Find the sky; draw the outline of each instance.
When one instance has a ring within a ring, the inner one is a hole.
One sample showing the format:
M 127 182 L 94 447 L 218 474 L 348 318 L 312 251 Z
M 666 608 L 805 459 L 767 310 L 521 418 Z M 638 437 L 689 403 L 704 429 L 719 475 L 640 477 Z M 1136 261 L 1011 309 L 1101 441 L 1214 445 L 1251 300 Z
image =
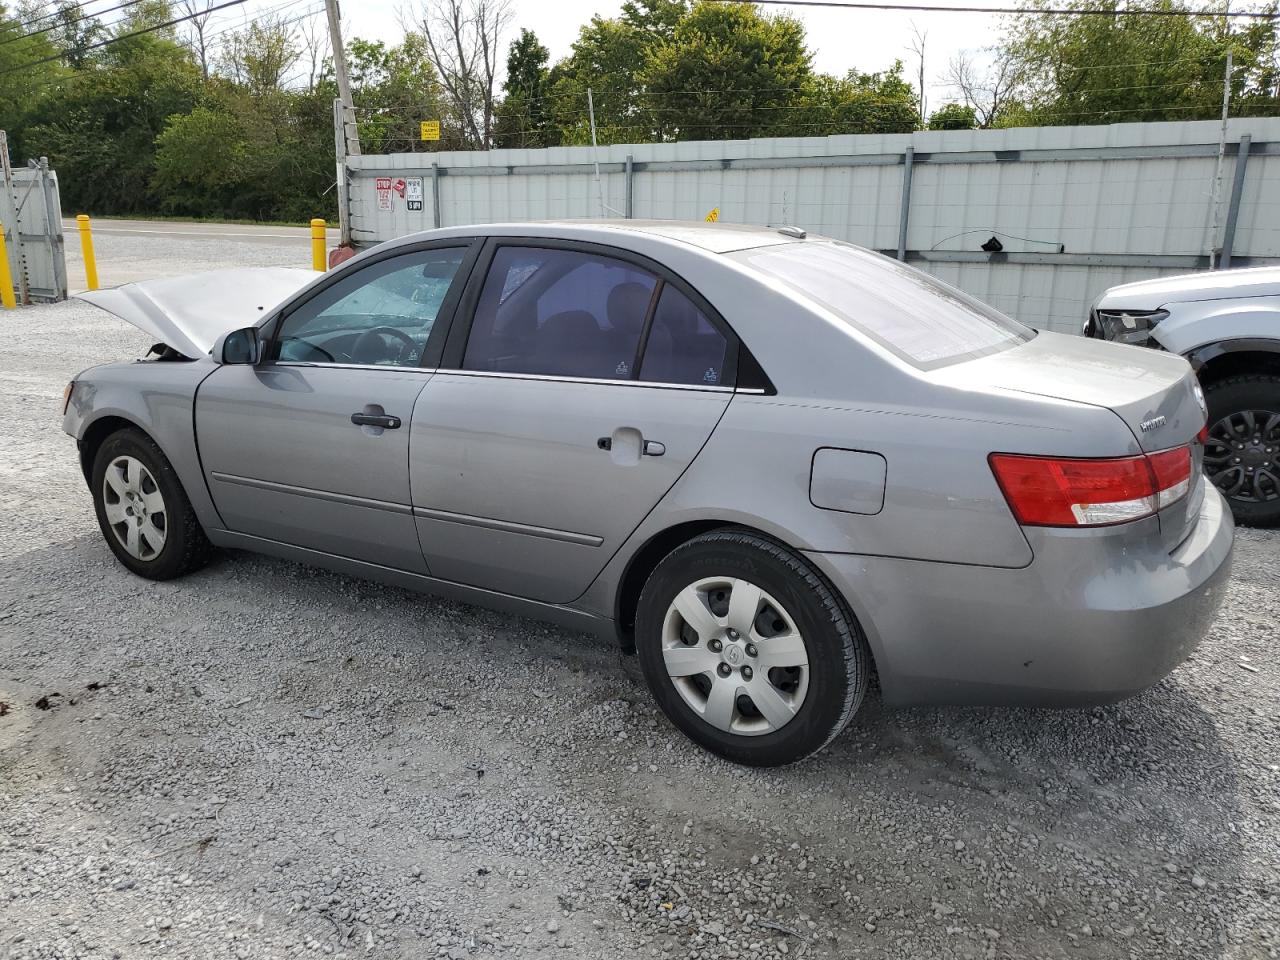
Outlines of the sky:
M 989 61 L 988 49 L 999 39 L 1001 17 L 991 14 L 806 9 L 799 3 L 788 6 L 759 6 L 764 14 L 787 12 L 803 21 L 817 70 L 842 76 L 850 67 L 866 73 L 888 69 L 895 59 L 902 59 L 913 84 L 918 65 L 910 48 L 914 25 L 926 32 L 926 89 L 929 110 L 954 97 L 943 78 L 948 62 L 962 51 L 981 61 Z M 513 0 L 513 19 L 508 42 L 524 26 L 534 31 L 550 52 L 553 62 L 568 54 L 581 26 L 593 16 L 614 17 L 621 11 L 621 0 Z M 339 0 L 344 34 L 396 44 L 402 34 L 397 11 L 416 8 L 415 0 Z M 250 0 L 243 6 L 215 14 L 219 27 L 232 25 L 274 7 L 284 7 L 283 16 L 301 15 L 318 6 L 316 0 Z M 935 0 L 941 4 L 962 4 L 966 0 Z

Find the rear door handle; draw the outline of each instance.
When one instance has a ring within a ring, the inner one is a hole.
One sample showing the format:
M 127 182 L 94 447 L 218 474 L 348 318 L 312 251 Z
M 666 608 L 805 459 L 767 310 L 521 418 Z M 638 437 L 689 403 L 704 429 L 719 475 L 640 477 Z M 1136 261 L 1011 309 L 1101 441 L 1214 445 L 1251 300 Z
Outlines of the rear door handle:
M 666 449 L 664 444 L 660 442 L 651 440 L 646 440 L 643 444 L 643 455 L 656 457 L 665 455 Z
M 401 425 L 401 419 L 395 416 L 360 413 L 352 413 L 350 419 L 352 424 L 363 426 L 370 426 L 388 429 L 398 429 Z

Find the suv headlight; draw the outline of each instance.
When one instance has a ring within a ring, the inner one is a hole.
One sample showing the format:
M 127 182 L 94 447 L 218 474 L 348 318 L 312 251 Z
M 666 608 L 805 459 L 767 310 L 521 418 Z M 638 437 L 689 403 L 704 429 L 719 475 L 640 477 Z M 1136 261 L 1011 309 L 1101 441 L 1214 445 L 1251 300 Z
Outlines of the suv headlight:
M 1150 337 L 1150 332 L 1158 323 L 1169 315 L 1165 310 L 1146 311 L 1124 310 L 1108 310 L 1098 309 L 1096 313 L 1098 334 L 1104 339 L 1122 343 L 1146 345 Z

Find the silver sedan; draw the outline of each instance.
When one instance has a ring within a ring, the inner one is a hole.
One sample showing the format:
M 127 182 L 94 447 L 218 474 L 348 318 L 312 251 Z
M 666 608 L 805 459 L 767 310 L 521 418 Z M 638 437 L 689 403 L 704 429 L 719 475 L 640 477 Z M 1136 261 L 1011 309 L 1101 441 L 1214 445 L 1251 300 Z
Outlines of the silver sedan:
M 1083 704 L 1119 699 L 1153 685 L 1186 658 L 1212 621 L 1230 567 L 1233 527 L 1219 492 L 1201 478 L 1205 407 L 1189 365 L 1177 356 L 1031 330 L 903 263 L 801 231 L 660 222 L 596 222 L 459 227 L 415 235 L 374 248 L 328 274 L 252 268 L 156 281 L 83 295 L 155 336 L 147 359 L 85 370 L 68 386 L 64 429 L 75 438 L 106 544 L 134 574 L 164 580 L 197 569 L 216 547 L 243 548 L 594 631 L 637 652 L 654 696 L 674 724 L 702 746 L 744 764 L 785 764 L 823 748 L 856 713 L 875 674 L 886 703 Z

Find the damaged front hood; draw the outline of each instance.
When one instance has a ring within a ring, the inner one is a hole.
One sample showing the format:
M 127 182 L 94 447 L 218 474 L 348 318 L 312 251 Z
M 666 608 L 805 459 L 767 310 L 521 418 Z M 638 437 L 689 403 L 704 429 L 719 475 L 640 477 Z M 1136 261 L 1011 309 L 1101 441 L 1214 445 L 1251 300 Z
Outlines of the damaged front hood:
M 320 276 L 311 270 L 287 268 L 234 268 L 138 282 L 110 289 L 83 292 L 75 296 L 109 312 L 133 325 L 187 357 L 194 359 L 209 354 L 218 337 L 227 332 L 258 324 L 265 313 Z

